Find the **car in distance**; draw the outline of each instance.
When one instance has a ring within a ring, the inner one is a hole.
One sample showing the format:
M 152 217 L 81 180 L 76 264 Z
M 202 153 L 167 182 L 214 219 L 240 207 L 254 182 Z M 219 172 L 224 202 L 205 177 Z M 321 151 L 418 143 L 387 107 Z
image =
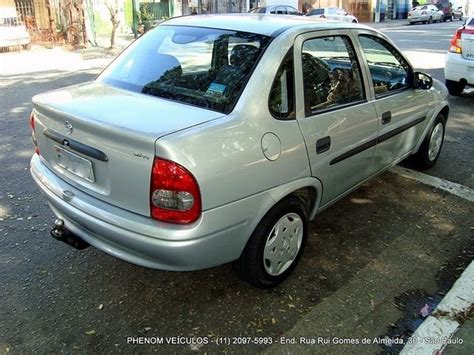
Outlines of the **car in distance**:
M 356 17 L 349 14 L 344 10 L 340 8 L 332 7 L 327 8 L 316 8 L 309 11 L 305 16 L 311 16 L 330 19 L 333 20 L 343 21 L 355 23 L 359 23 Z
M 248 13 L 259 14 L 270 14 L 291 15 L 295 15 L 299 16 L 303 14 L 295 8 L 291 6 L 287 5 L 271 5 L 273 6 L 257 7 L 249 10 Z
M 470 17 L 466 21 L 465 25 L 456 30 L 447 53 L 444 72 L 446 81 L 446 85 L 451 95 L 458 96 L 462 93 L 465 87 L 474 85 L 474 17 Z
M 458 19 L 462 21 L 464 17 L 463 10 L 462 6 L 458 6 L 453 12 L 453 19 Z
M 25 26 L 17 16 L 15 8 L 0 8 L 0 49 L 4 48 L 15 47 L 20 47 L 20 46 L 24 49 L 31 49 L 31 39 L 29 34 Z
M 442 12 L 443 16 L 443 21 L 445 22 L 448 20 L 453 21 L 454 17 L 452 3 L 447 0 L 441 0 L 434 5 Z
M 424 5 L 422 6 L 418 6 L 411 9 L 408 13 L 407 21 L 408 20 L 409 25 L 419 22 L 423 23 L 427 23 L 440 22 L 444 20 L 443 12 L 438 9 L 435 5 Z
M 440 153 L 449 109 L 445 85 L 416 70 L 386 36 L 368 26 L 334 21 L 318 21 L 305 17 L 241 14 L 180 17 L 165 21 L 133 43 L 93 81 L 41 94 L 33 98 L 34 108 L 30 118 L 35 152 L 31 160 L 31 175 L 57 217 L 52 235 L 74 246 L 85 242 L 120 259 L 146 267 L 175 271 L 197 270 L 231 262 L 240 277 L 259 287 L 273 287 L 285 279 L 299 262 L 308 235 L 309 223 L 320 212 L 377 174 L 411 156 L 421 169 L 434 166 Z

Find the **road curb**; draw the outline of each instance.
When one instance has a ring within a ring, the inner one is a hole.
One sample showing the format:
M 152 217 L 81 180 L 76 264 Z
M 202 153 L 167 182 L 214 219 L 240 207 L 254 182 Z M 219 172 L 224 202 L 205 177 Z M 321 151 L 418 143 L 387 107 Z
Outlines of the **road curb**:
M 466 186 L 436 177 L 415 171 L 398 166 L 395 166 L 388 170 L 391 172 L 406 178 L 413 179 L 427 185 L 440 189 L 456 196 L 462 198 L 471 202 L 474 202 L 474 190 Z
M 462 345 L 462 339 L 453 339 L 453 336 L 462 325 L 459 320 L 459 316 L 467 312 L 474 304 L 474 261 L 470 264 L 443 299 L 432 314 L 418 327 L 403 349 L 400 354 L 404 355 L 427 354 L 440 354 L 447 345 L 452 344 Z

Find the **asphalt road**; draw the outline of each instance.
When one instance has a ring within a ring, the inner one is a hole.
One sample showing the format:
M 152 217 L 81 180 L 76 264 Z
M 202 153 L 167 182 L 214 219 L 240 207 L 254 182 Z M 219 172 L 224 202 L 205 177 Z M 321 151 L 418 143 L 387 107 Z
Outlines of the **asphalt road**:
M 31 107 L 30 100 L 34 94 L 92 79 L 99 69 L 90 69 L 74 56 L 61 57 L 60 63 L 34 62 L 31 56 L 48 58 L 48 53 L 0 53 L 0 75 L 0 97 L 0 278 L 0 353 L 93 353 L 183 351 L 214 352 L 218 351 L 247 352 L 281 348 L 275 342 L 283 334 L 301 331 L 301 320 L 317 312 L 322 316 L 309 322 L 306 329 L 327 336 L 384 336 L 401 327 L 405 310 L 392 304 L 406 292 L 415 292 L 423 303 L 429 295 L 443 294 L 465 265 L 464 259 L 472 258 L 472 204 L 424 185 L 387 173 L 363 187 L 320 215 L 311 226 L 311 237 L 301 263 L 289 280 L 275 290 L 261 291 L 241 282 L 232 272 L 230 265 L 192 273 L 171 273 L 141 268 L 115 259 L 91 248 L 79 252 L 50 238 L 48 230 L 54 218 L 33 184 L 27 168 L 32 149 L 27 119 Z M 452 105 L 445 146 L 437 167 L 427 173 L 473 187 L 473 167 L 470 159 L 473 155 L 472 105 L 474 95 L 472 91 L 459 98 L 450 98 Z M 417 66 L 442 80 L 441 63 L 428 61 L 432 53 L 439 61 L 457 24 L 439 24 L 393 28 L 385 31 L 410 57 Z M 127 337 L 198 336 L 213 340 L 217 337 L 270 337 L 274 343 L 271 348 L 255 344 L 223 346 L 213 343 L 206 345 L 135 345 L 127 343 Z M 365 349 L 373 353 L 384 349 L 374 345 Z M 351 323 L 341 320 L 351 315 Z M 417 58 L 417 52 L 426 54 Z

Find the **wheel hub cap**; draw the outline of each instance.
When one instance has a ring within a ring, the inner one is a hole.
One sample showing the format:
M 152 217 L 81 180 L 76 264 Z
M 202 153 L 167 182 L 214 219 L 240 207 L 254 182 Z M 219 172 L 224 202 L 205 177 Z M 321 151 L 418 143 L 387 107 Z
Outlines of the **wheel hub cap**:
M 431 135 L 430 140 L 428 153 L 428 157 L 430 161 L 431 161 L 435 160 L 439 153 L 441 148 L 443 137 L 444 131 L 444 127 L 443 125 L 440 121 L 434 128 Z
M 294 213 L 288 213 L 281 218 L 273 227 L 267 238 L 267 239 L 264 249 L 264 256 L 263 260 L 265 271 L 272 276 L 278 276 L 287 270 L 296 258 L 301 247 L 303 236 L 303 222 L 298 214 Z

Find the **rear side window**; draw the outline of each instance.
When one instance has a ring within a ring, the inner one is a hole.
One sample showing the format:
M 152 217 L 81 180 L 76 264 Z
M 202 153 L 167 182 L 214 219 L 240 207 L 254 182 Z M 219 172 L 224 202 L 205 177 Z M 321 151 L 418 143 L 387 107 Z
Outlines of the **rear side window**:
M 365 94 L 361 72 L 353 47 L 348 37 L 344 36 L 330 36 L 307 40 L 304 42 L 302 52 L 302 62 L 305 103 L 305 110 L 307 116 L 343 105 L 344 106 L 361 102 L 365 100 Z
M 295 118 L 295 112 L 294 107 L 295 103 L 294 74 L 293 48 L 291 48 L 285 57 L 278 71 L 273 84 L 272 87 L 269 98 L 269 108 L 272 115 L 278 119 L 290 119 Z
M 324 14 L 324 9 L 318 8 L 320 9 L 315 9 L 311 11 L 311 15 L 320 15 Z
M 367 61 L 371 76 L 376 96 L 379 97 L 400 90 L 410 87 L 411 78 L 411 68 L 404 58 L 400 54 L 399 52 L 383 39 L 374 36 L 366 35 L 359 35 L 360 43 Z
M 146 34 L 128 48 L 99 76 L 98 80 L 120 88 L 213 110 L 224 113 L 229 113 L 235 105 L 261 55 L 270 41 L 270 37 L 250 33 L 208 28 L 162 25 Z

